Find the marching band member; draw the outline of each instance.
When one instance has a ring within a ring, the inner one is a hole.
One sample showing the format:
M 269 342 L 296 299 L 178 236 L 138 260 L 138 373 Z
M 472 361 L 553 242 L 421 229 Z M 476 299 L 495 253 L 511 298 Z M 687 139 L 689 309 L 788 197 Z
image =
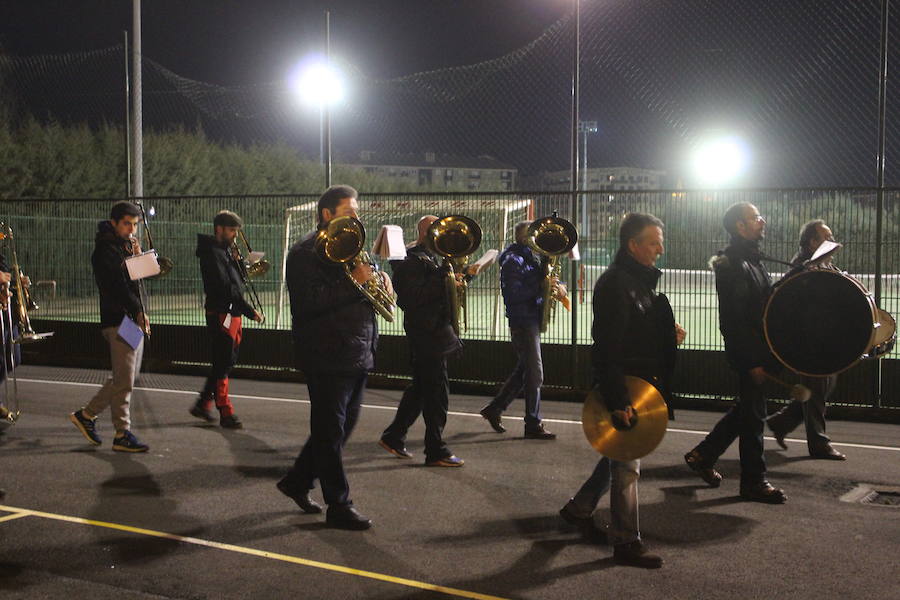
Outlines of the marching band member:
M 125 317 L 131 318 L 146 336 L 150 334 L 150 325 L 141 301 L 139 283 L 130 279 L 124 262 L 127 257 L 140 253 L 140 247 L 134 236 L 141 218 L 140 208 L 127 200 L 112 205 L 109 220 L 99 222 L 91 261 L 99 295 L 101 333 L 109 345 L 112 370 L 111 376 L 87 405 L 68 416 L 91 445 L 98 446 L 103 442 L 96 428 L 96 417 L 109 406 L 115 431 L 112 447 L 114 451 L 131 452 L 146 452 L 149 448 L 132 433 L 129 405 L 137 367 L 137 358 L 143 350 L 143 338 L 135 349 L 117 333 Z
M 293 337 L 298 365 L 305 375 L 310 398 L 310 435 L 291 469 L 277 484 L 278 490 L 294 500 L 305 513 L 319 513 L 323 508 L 308 496 L 318 478 L 327 507 L 326 522 L 333 527 L 354 530 L 369 529 L 371 520 L 356 510 L 350 498 L 350 491 L 342 460 L 342 450 L 357 422 L 368 373 L 373 368 L 377 336 L 375 312 L 360 291 L 347 276 L 343 265 L 322 261 L 315 252 L 316 230 L 292 246 L 286 260 L 286 281 L 290 297 Z M 337 217 L 358 215 L 357 191 L 350 186 L 338 185 L 327 189 L 319 200 L 317 210 L 320 229 Z M 361 285 L 375 277 L 381 277 L 386 288 L 392 293 L 388 276 L 361 262 L 351 272 L 352 279 Z
M 628 428 L 636 416 L 625 385 L 625 374 L 641 377 L 659 389 L 668 401 L 676 347 L 684 341 L 685 331 L 675 323 L 667 297 L 656 292 L 656 285 L 662 273 L 654 264 L 663 251 L 663 223 L 651 214 L 629 213 L 624 219 L 619 230 L 620 246 L 613 262 L 596 283 L 593 294 L 592 359 L 595 382 L 612 416 Z M 559 512 L 562 518 L 595 539 L 604 537 L 597 530 L 592 516 L 603 494 L 610 490 L 611 519 L 609 537 L 614 547 L 614 559 L 617 564 L 645 568 L 659 568 L 663 559 L 646 551 L 639 532 L 638 487 L 641 460 L 619 461 L 603 457 L 580 489 Z
M 245 300 L 242 292 L 243 282 L 239 257 L 235 256 L 235 240 L 243 224 L 241 217 L 230 211 L 222 210 L 213 219 L 214 235 L 197 234 L 196 256 L 200 259 L 200 268 L 204 287 L 207 333 L 210 345 L 211 368 L 203 389 L 189 411 L 191 415 L 209 422 L 216 421 L 210 410 L 214 403 L 219 412 L 220 427 L 238 430 L 244 426 L 235 413 L 229 395 L 229 372 L 237 361 L 242 337 L 242 315 L 260 323 L 263 317 Z
M 846 460 L 846 456 L 832 447 L 829 438 L 825 433 L 826 426 L 825 421 L 826 403 L 836 388 L 837 382 L 837 375 L 814 377 L 802 375 L 802 383 L 812 391 L 810 399 L 806 403 L 795 399 L 780 411 L 768 417 L 767 422 L 777 442 L 782 449 L 787 449 L 784 438 L 796 428 L 801 422 L 805 422 L 806 434 L 809 454 L 813 459 Z M 790 262 L 795 266 L 783 277 L 786 279 L 804 268 L 804 263 L 811 258 L 824 241 L 834 241 L 831 230 L 822 219 L 815 219 L 803 225 L 800 232 L 799 249 Z M 835 268 L 828 258 L 820 268 Z
M 720 486 L 722 475 L 714 468 L 715 463 L 735 439 L 739 438 L 741 473 L 740 496 L 746 500 L 774 504 L 784 503 L 787 499 L 783 491 L 772 486 L 766 478 L 763 438 L 766 409 L 765 383 L 767 378 L 766 372 L 778 372 L 780 365 L 767 346 L 763 330 L 763 314 L 772 286 L 769 274 L 761 261 L 760 242 L 765 236 L 766 221 L 752 203 L 738 203 L 731 206 L 724 215 L 723 226 L 731 237 L 730 245 L 712 259 L 719 305 L 720 329 L 725 342 L 726 359 L 739 376 L 739 394 L 737 402 L 702 441 L 684 457 L 687 465 L 712 487 Z

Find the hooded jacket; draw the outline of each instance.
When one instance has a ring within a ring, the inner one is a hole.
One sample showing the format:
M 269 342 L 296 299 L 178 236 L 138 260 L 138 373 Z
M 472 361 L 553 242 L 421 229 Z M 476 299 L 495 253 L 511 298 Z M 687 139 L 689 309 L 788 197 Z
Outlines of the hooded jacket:
M 227 313 L 233 316 L 242 315 L 252 319 L 255 315 L 255 311 L 243 297 L 243 280 L 238 265 L 230 252 L 229 244 L 221 244 L 214 236 L 203 234 L 197 234 L 196 256 L 199 258 L 204 290 L 206 296 L 204 306 L 207 311 L 220 314 Z
M 732 239 L 730 245 L 718 253 L 710 262 L 715 274 L 716 289 L 718 297 L 720 330 L 724 339 L 727 360 L 733 369 L 744 372 L 760 366 L 776 371 L 780 365 L 770 351 L 765 339 L 763 324 L 763 314 L 772 289 L 771 277 L 762 263 L 758 242 L 737 237 Z
M 125 266 L 125 258 L 131 256 L 131 242 L 118 236 L 109 221 L 99 221 L 95 241 L 95 246 L 91 259 L 96 284 L 99 291 L 99 299 L 101 327 L 118 327 L 126 314 L 133 319 L 142 311 L 139 283 L 130 279 Z
M 289 291 L 295 352 L 299 368 L 308 373 L 351 373 L 374 369 L 374 357 L 378 336 L 375 311 L 348 277 L 342 264 L 324 262 L 315 252 L 314 245 L 316 230 L 290 248 L 286 261 L 286 283 Z
M 658 386 L 668 402 L 676 351 L 675 322 L 670 303 L 664 294 L 657 293 L 655 288 L 662 273 L 659 269 L 640 264 L 626 251 L 620 250 L 611 265 L 598 279 L 593 291 L 592 359 L 595 383 L 599 388 L 609 410 L 623 410 L 631 403 L 626 390 L 624 376 L 631 375 L 642 377 Z

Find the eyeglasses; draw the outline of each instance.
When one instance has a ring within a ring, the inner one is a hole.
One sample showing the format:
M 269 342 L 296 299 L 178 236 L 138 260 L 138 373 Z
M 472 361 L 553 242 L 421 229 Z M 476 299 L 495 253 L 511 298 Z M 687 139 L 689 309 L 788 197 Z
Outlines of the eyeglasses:
M 752 223 L 757 222 L 765 222 L 765 218 L 761 215 L 757 215 L 749 219 L 744 219 L 744 222 Z

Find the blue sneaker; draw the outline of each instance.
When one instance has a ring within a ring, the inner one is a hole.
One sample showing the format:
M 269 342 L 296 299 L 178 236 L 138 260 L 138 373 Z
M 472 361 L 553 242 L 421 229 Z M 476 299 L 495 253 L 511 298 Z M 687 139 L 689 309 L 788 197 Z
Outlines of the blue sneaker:
M 115 451 L 138 453 L 141 452 L 146 452 L 149 450 L 149 446 L 140 442 L 129 430 L 126 430 L 122 436 L 114 438 L 112 448 Z
M 426 461 L 426 466 L 431 467 L 462 467 L 464 464 L 464 460 L 454 455 L 450 455 L 433 461 Z
M 83 412 L 83 408 L 69 415 L 69 420 L 75 425 L 88 441 L 92 445 L 97 446 L 101 445 L 102 439 L 96 431 L 95 425 L 96 417 L 92 419 L 86 417 Z

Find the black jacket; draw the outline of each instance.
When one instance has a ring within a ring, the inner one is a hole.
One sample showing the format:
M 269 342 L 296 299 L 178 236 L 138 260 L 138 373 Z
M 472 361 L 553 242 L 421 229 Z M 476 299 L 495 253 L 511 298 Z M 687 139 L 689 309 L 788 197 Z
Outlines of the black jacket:
M 315 231 L 291 247 L 286 260 L 286 282 L 290 297 L 293 339 L 299 368 L 307 372 L 353 373 L 374 368 L 374 356 L 377 344 L 377 324 L 374 310 L 346 274 L 344 265 L 323 262 L 314 251 Z
M 674 316 L 667 297 L 654 291 L 662 273 L 658 268 L 641 265 L 626 252 L 620 251 L 611 265 L 599 278 L 593 292 L 592 360 L 595 382 L 610 410 L 624 410 L 630 403 L 624 381 L 624 375 L 638 376 L 653 382 L 668 400 L 671 376 L 675 362 L 676 345 Z
M 441 265 L 435 257 L 421 244 L 409 249 L 404 260 L 391 261 L 393 273 L 393 283 L 397 296 L 397 304 L 404 312 L 404 328 L 415 353 L 440 356 L 448 354 L 460 349 L 462 345 L 451 324 L 450 304 L 446 284 L 447 268 Z
M 733 238 L 730 245 L 710 260 L 714 271 L 719 305 L 720 330 L 725 341 L 726 357 L 732 368 L 738 371 L 747 371 L 759 366 L 777 370 L 779 363 L 770 351 L 765 340 L 763 325 L 763 315 L 772 287 L 771 279 L 761 259 L 758 243 L 740 238 Z
M 126 257 L 131 256 L 131 244 L 129 240 L 120 238 L 109 221 L 100 221 L 98 225 L 94 249 L 91 259 L 95 279 L 99 292 L 101 327 L 118 327 L 126 314 L 133 319 L 143 310 L 140 298 L 140 288 L 138 282 L 130 280 L 124 262 Z
M 197 234 L 196 256 L 200 259 L 200 266 L 204 290 L 206 297 L 204 306 L 207 311 L 218 313 L 228 313 L 234 316 L 242 315 L 252 319 L 255 315 L 255 311 L 245 300 L 243 296 L 243 280 L 237 263 L 231 254 L 229 244 L 224 245 L 218 242 L 214 236 L 203 234 Z

